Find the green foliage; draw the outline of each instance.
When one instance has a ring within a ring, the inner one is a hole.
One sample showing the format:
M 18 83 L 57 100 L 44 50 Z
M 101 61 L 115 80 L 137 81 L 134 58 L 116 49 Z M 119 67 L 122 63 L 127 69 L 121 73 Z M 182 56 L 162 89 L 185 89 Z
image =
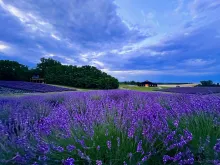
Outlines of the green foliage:
M 72 135 L 69 139 L 64 139 L 51 136 L 51 137 L 45 140 L 48 144 L 52 141 L 56 143 L 57 146 L 62 146 L 66 148 L 68 144 L 75 145 L 77 149 L 70 152 L 65 151 L 63 152 L 52 151 L 48 156 L 52 161 L 53 165 L 55 160 L 62 159 L 66 159 L 72 157 L 74 158 L 76 164 L 85 164 L 86 157 L 82 159 L 79 155 L 79 151 L 90 157 L 89 158 L 88 163 L 95 164 L 96 160 L 102 160 L 103 165 L 112 164 L 123 164 L 124 161 L 126 164 L 131 165 L 136 164 L 148 154 L 153 148 L 159 152 L 153 153 L 146 162 L 140 162 L 140 164 L 147 164 L 156 165 L 163 164 L 162 160 L 164 155 L 175 155 L 175 153 L 185 150 L 187 148 L 184 147 L 180 149 L 174 149 L 170 151 L 167 151 L 163 143 L 163 138 L 158 135 L 157 140 L 150 143 L 144 140 L 141 128 L 140 129 L 140 133 L 137 133 L 135 138 L 129 138 L 125 130 L 117 128 L 110 118 L 108 123 L 104 124 L 100 124 L 94 125 L 94 133 L 92 137 L 87 135 L 84 130 L 78 129 L 72 131 Z M 213 116 L 209 116 L 201 114 L 198 114 L 194 116 L 184 117 L 180 120 L 179 126 L 180 127 L 176 128 L 171 121 L 169 127 L 177 132 L 176 137 L 183 135 L 183 129 L 188 129 L 192 133 L 193 137 L 192 141 L 185 146 L 190 148 L 193 153 L 195 157 L 195 164 L 206 164 L 206 160 L 210 160 L 214 159 L 213 147 L 215 144 L 216 140 L 220 135 L 220 128 L 213 123 Z M 142 140 L 143 153 L 137 152 L 137 148 L 139 140 Z M 78 141 L 74 139 L 80 139 L 84 141 L 85 148 Z M 107 141 L 111 141 L 111 149 L 109 149 L 107 145 Z M 132 154 L 132 157 L 129 157 L 129 154 Z M 54 135 L 58 133 L 56 132 Z
M 213 81 L 211 80 L 203 80 L 205 81 L 200 81 L 200 84 L 197 86 L 204 87 L 220 87 L 219 83 L 215 83 L 217 84 L 213 83 Z
M 140 82 L 130 81 L 123 81 L 125 82 L 120 82 L 120 84 L 132 85 L 136 85 Z
M 118 88 L 119 85 L 118 80 L 103 72 L 94 67 L 90 66 L 84 66 L 80 67 L 69 65 L 70 66 L 64 65 L 58 65 L 56 66 L 48 67 L 46 70 L 45 75 L 45 79 L 47 83 L 53 84 L 64 85 L 68 86 L 81 88 L 104 89 L 114 89 Z
M 75 163 L 81 165 L 85 164 L 86 155 L 83 159 L 79 156 L 79 151 L 88 156 L 89 156 L 88 164 L 96 164 L 96 160 L 102 160 L 103 165 L 112 164 L 123 164 L 124 161 L 129 165 L 137 164 L 138 161 L 142 159 L 145 155 L 141 152 L 137 152 L 137 146 L 139 141 L 138 141 L 133 138 L 128 138 L 126 132 L 115 127 L 114 123 L 109 122 L 106 126 L 106 124 L 98 125 L 94 126 L 94 134 L 92 137 L 87 135 L 84 131 L 79 129 L 72 131 L 72 137 L 64 139 L 51 136 L 51 137 L 44 140 L 49 144 L 52 140 L 58 146 L 62 146 L 66 148 L 68 144 L 74 145 L 77 149 L 70 152 L 66 151 L 62 152 L 52 151 L 48 156 L 52 160 L 50 164 L 54 164 L 54 160 L 61 159 L 66 159 L 72 157 L 75 159 Z M 162 164 L 161 159 L 162 155 L 157 155 L 148 161 L 153 165 Z M 144 137 L 139 137 L 143 142 L 142 146 L 145 153 L 150 150 L 151 145 L 142 139 Z M 81 139 L 84 143 L 85 147 L 84 147 L 75 139 Z M 111 148 L 108 148 L 107 143 L 109 140 L 111 143 Z M 158 161 L 156 156 L 161 157 Z M 132 154 L 131 158 L 128 154 Z
M 40 60 L 41 62 L 37 64 L 37 70 L 40 72 L 40 76 L 43 77 L 45 76 L 45 73 L 46 69 L 47 69 L 54 66 L 61 66 L 61 63 L 58 61 L 54 60 L 51 58 L 45 59 L 47 58 L 41 58 Z
M 58 61 L 54 60 L 50 58 L 46 59 L 45 58 L 41 58 L 41 62 L 36 65 L 38 66 L 34 69 L 30 69 L 29 71 L 28 67 L 18 63 L 19 62 L 4 60 L 0 60 L 0 80 L 12 80 L 29 81 L 30 78 L 34 75 L 40 75 L 41 78 L 45 78 L 46 82 L 47 83 L 67 86 L 74 87 L 92 89 L 116 89 L 120 86 L 118 80 L 111 76 L 101 71 L 94 67 L 90 66 L 84 66 L 80 67 L 69 65 L 63 65 Z
M 183 117 L 180 121 L 179 126 L 181 129 L 186 128 L 193 134 L 193 138 L 190 144 L 196 156 L 196 154 L 204 155 L 203 159 L 205 160 L 209 160 L 214 159 L 213 156 L 214 155 L 213 150 L 213 146 L 214 146 L 217 139 L 218 138 L 220 137 L 220 128 L 218 124 L 215 124 L 215 116 L 204 113 L 205 114 L 196 114 L 193 116 Z M 202 151 L 198 151 L 202 146 L 205 149 Z M 206 154 L 206 158 L 205 156 Z
M 202 87 L 203 86 L 213 86 L 214 85 L 212 80 L 207 80 L 209 81 L 200 81 Z
M 18 81 L 24 80 L 25 81 L 29 80 L 30 76 L 30 74 L 27 66 L 17 63 L 19 62 L 14 61 L 4 60 L 0 60 L 0 80 L 8 80 L 13 81 L 17 80 Z

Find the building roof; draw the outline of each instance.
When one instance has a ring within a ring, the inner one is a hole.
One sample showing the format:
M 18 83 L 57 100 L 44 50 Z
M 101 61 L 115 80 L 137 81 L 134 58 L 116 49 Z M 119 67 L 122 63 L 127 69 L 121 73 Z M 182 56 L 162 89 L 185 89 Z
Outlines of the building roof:
M 143 84 L 157 84 L 152 82 L 151 82 L 147 80 L 143 82 L 140 83 Z

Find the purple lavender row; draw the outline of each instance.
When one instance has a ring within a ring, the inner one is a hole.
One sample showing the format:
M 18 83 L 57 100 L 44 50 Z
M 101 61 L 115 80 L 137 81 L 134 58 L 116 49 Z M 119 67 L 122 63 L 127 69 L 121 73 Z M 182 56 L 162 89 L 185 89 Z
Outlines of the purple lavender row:
M 44 84 L 35 83 L 19 81 L 0 81 L 0 86 L 3 87 L 15 89 L 25 90 L 35 92 L 43 92 L 41 93 L 48 92 L 54 92 L 69 91 L 73 91 L 73 89 L 58 87 L 50 85 Z
M 208 94 L 220 93 L 220 87 L 178 87 L 174 88 L 170 88 L 161 90 L 161 91 L 166 92 L 178 93 L 187 94 L 199 94 L 203 95 Z

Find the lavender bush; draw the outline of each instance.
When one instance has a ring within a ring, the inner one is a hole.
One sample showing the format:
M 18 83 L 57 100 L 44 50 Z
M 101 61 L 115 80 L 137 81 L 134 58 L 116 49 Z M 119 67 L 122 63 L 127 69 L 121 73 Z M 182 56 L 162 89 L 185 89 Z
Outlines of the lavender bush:
M 24 90 L 16 89 L 2 87 L 0 85 L 0 95 L 4 95 L 7 94 L 8 95 L 13 94 L 11 95 L 16 94 L 28 93 L 32 93 L 33 92 Z
M 220 93 L 220 87 L 178 87 L 174 88 L 170 88 L 161 90 L 161 91 L 166 92 L 178 93 L 187 94 L 199 94 L 203 95 L 210 94 Z
M 73 91 L 73 89 L 67 88 L 58 87 L 45 84 L 33 83 L 29 82 L 17 81 L 0 81 L 0 87 L 4 87 L 9 88 L 22 90 L 26 91 L 35 92 L 43 92 L 41 93 L 50 92 L 54 92 L 69 91 Z
M 78 92 L 54 95 L 34 96 L 27 96 L 16 98 L 1 98 L 0 103 L 0 164 L 54 164 L 72 165 L 75 164 L 91 164 L 98 165 L 119 164 L 123 165 L 144 164 L 158 165 L 163 164 L 214 164 L 216 165 L 220 163 L 220 97 L 216 96 L 176 95 L 172 94 L 150 93 L 144 93 L 132 91 L 127 91 L 114 90 L 110 91 Z

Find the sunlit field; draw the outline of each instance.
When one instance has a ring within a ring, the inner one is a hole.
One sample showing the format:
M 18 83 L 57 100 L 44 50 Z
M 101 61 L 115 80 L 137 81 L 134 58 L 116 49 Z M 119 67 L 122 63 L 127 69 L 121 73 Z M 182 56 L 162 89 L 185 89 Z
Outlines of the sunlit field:
M 220 163 L 220 96 L 204 96 L 180 94 L 170 94 L 153 92 L 140 92 L 124 90 L 110 90 L 108 91 L 78 92 L 71 92 L 60 94 L 50 94 L 37 96 L 5 97 L 0 99 L 0 164 L 32 164 L 71 165 L 73 164 L 120 165 L 148 164 L 152 165 L 169 164 L 205 164 L 203 165 Z
M 158 91 L 162 89 L 167 89 L 170 87 L 146 87 L 142 86 L 132 85 L 120 84 L 120 89 L 132 90 L 139 91 L 147 92 L 154 91 Z

